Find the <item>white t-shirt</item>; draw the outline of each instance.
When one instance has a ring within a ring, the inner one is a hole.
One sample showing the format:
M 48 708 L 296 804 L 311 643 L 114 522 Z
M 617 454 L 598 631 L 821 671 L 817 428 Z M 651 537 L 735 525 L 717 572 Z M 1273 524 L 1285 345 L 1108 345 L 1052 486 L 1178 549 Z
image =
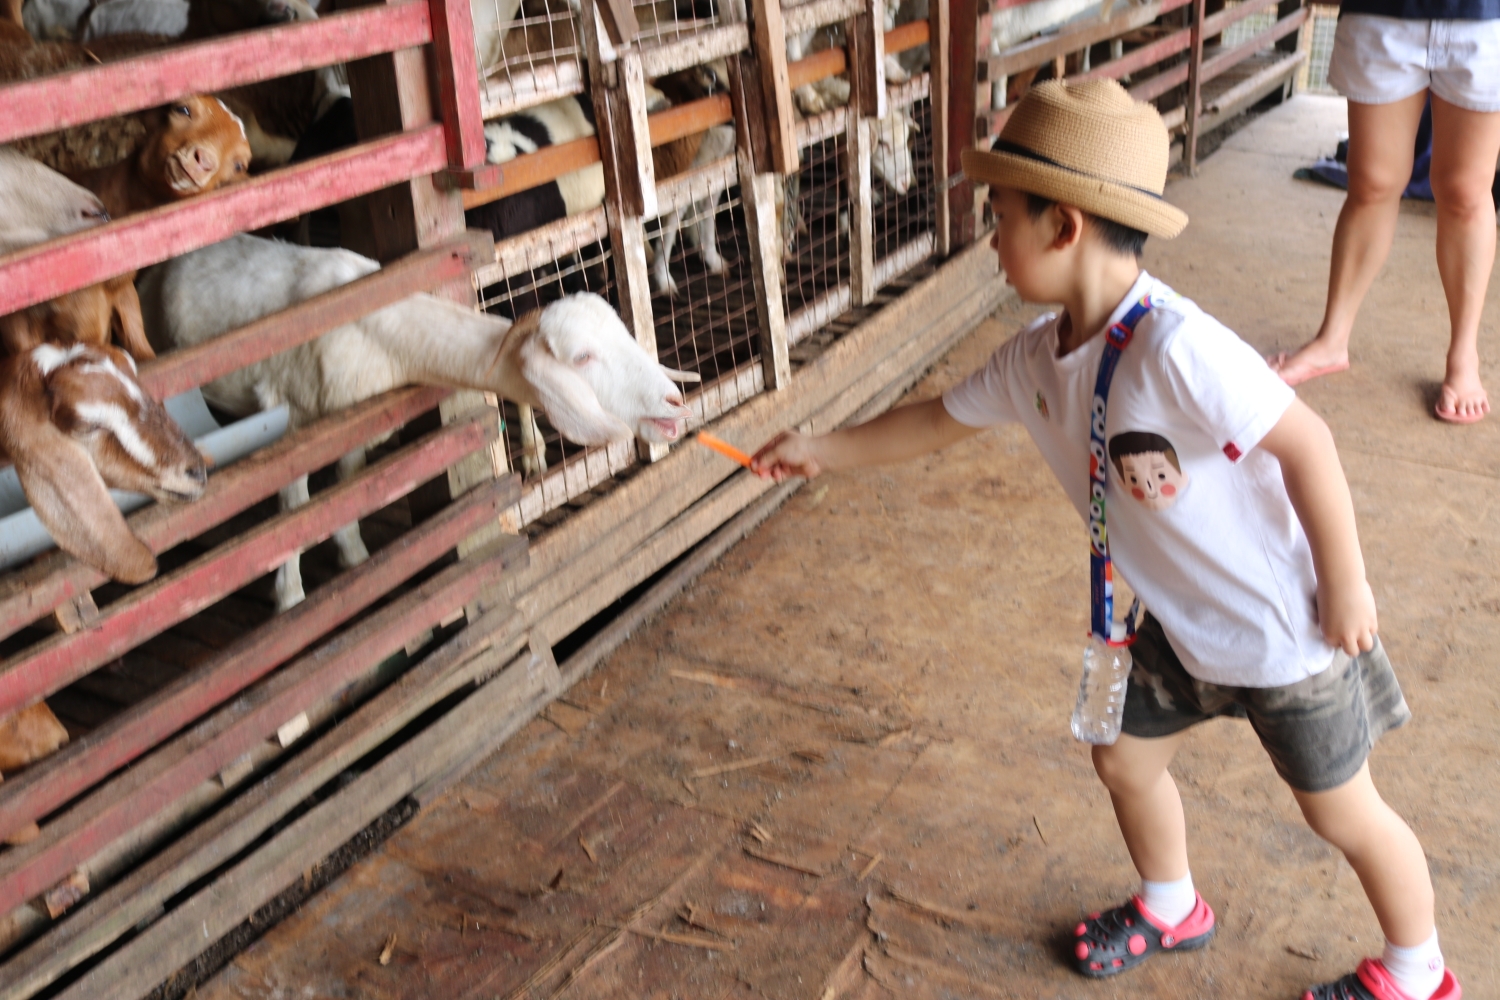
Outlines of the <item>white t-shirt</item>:
M 1106 521 L 1112 559 L 1161 626 L 1188 673 L 1202 680 L 1230 686 L 1271 687 L 1294 683 L 1327 669 L 1335 654 L 1318 629 L 1315 606 L 1316 580 L 1308 542 L 1286 493 L 1278 460 L 1255 447 L 1286 411 L 1295 394 L 1250 346 L 1191 302 L 1144 272 L 1108 322 L 1117 322 L 1148 290 L 1158 304 L 1141 320 L 1117 367 L 1107 402 L 1106 442 L 1110 455 Z M 957 421 L 977 428 L 1016 420 L 1024 423 L 1085 523 L 1089 491 L 1089 414 L 1105 338 L 1097 335 L 1064 357 L 1058 357 L 1058 316 L 1048 315 L 1031 324 L 997 350 L 986 366 L 944 393 L 945 408 Z M 1078 557 L 1087 555 L 1087 539 L 1079 535 Z

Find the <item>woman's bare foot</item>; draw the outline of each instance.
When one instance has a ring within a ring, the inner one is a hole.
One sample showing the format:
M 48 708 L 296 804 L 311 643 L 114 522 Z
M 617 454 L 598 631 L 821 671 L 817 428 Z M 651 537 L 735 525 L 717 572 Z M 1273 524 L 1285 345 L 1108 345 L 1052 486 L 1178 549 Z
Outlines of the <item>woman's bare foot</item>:
M 1317 337 L 1292 354 L 1281 352 L 1267 359 L 1269 366 L 1290 386 L 1296 386 L 1317 377 L 1347 370 L 1349 366 L 1347 346 L 1335 346 Z

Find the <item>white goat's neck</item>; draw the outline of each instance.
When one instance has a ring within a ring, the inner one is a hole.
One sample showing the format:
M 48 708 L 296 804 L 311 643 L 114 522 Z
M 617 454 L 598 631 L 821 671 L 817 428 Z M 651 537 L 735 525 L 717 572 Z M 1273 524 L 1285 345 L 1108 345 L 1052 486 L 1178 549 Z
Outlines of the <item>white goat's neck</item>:
M 397 372 L 396 384 L 413 383 L 488 391 L 519 402 L 532 402 L 533 392 L 521 376 L 518 354 L 519 344 L 527 335 L 506 319 L 485 314 L 430 295 L 417 295 L 379 312 L 380 342 Z

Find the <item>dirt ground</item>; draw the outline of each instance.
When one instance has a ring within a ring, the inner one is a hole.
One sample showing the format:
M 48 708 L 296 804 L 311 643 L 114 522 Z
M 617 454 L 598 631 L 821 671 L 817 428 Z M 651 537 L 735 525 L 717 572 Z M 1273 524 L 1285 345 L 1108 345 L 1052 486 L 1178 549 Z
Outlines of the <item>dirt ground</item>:
M 1085 531 L 1022 432 L 1000 428 L 923 462 L 825 478 L 809 485 L 590 677 L 451 792 L 197 991 L 209 998 L 623 998 L 867 1000 L 890 997 L 1292 998 L 1379 950 L 1381 937 L 1349 866 L 1309 832 L 1246 725 L 1223 720 L 1200 728 L 1174 766 L 1189 818 L 1196 880 L 1218 913 L 1221 933 L 1205 953 L 1164 957 L 1114 981 L 1086 982 L 1066 965 L 1067 938 L 1081 913 L 1122 901 L 1136 884 L 1104 793 L 1068 726 L 1087 607 Z M 1394 252 L 1357 326 L 1352 370 L 1300 391 L 1333 426 L 1352 486 L 1385 640 L 1416 718 L 1381 742 L 1371 761 L 1377 783 L 1422 839 L 1432 862 L 1444 950 L 1471 997 L 1500 996 L 1499 790 L 1494 771 L 1500 636 L 1500 508 L 1496 488 L 1500 416 L 1470 428 L 1445 427 L 1429 416 L 1447 337 L 1430 205 L 1404 211 Z M 1177 242 L 1152 241 L 1146 265 L 1264 350 L 1297 345 L 1321 317 L 1331 235 L 1342 193 L 1291 179 L 1292 170 L 1331 150 L 1345 114 L 1341 100 L 1301 96 L 1242 130 L 1168 196 L 1194 219 Z M 977 329 L 913 391 L 926 398 L 968 372 L 1034 312 L 1013 304 Z M 1485 338 L 1488 384 L 1500 382 L 1496 283 Z M 376 960 L 394 934 L 388 965 Z

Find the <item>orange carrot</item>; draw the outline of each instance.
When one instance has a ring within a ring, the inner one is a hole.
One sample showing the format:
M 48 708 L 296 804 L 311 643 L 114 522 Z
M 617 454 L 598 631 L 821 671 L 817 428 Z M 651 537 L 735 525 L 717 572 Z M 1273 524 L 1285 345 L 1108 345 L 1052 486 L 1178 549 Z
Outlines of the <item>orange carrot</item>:
M 696 436 L 699 443 L 704 445 L 747 468 L 751 468 L 752 461 L 751 456 L 718 438 L 705 432 L 700 431 Z

